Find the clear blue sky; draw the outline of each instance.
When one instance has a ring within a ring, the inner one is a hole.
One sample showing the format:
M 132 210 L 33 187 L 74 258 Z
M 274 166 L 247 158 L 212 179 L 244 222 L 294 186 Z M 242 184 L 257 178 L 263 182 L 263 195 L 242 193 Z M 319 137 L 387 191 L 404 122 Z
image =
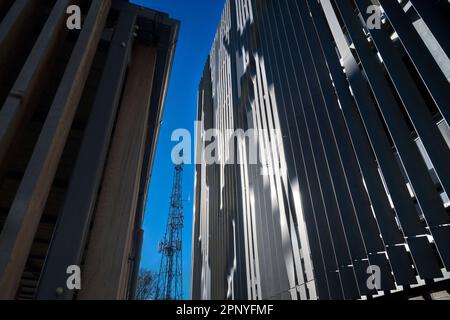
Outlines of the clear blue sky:
M 212 44 L 224 4 L 224 0 L 132 0 L 137 4 L 167 13 L 172 17 L 181 21 L 181 26 L 165 109 L 162 129 L 161 129 L 156 157 L 154 165 L 146 210 L 145 227 L 145 235 L 142 256 L 141 268 L 158 271 L 160 263 L 160 256 L 157 251 L 158 243 L 162 238 L 165 231 L 167 215 L 169 208 L 169 197 L 171 192 L 173 172 L 173 165 L 171 161 L 171 151 L 175 143 L 170 142 L 173 130 L 180 128 L 188 129 L 191 133 L 194 141 L 193 129 L 197 110 L 197 92 L 204 66 Z M 194 176 L 194 166 L 185 166 L 183 190 L 185 201 L 185 226 L 183 234 L 183 275 L 184 299 L 190 299 L 190 291 L 191 250 Z

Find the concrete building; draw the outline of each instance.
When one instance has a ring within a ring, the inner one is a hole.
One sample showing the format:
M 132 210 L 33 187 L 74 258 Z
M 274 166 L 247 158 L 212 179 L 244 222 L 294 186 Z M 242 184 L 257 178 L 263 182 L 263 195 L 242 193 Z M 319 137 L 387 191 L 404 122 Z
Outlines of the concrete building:
M 228 0 L 199 86 L 198 111 L 196 183 L 193 240 L 192 295 L 193 299 L 340 299 L 448 297 L 450 269 L 450 202 L 448 196 L 450 188 L 450 93 L 448 80 L 449 56 L 449 1 L 338 0 Z M 232 146 L 210 139 L 209 129 L 216 129 L 227 137 L 227 130 L 257 130 L 258 164 L 248 163 L 253 151 L 250 139 L 242 139 Z M 205 161 L 212 149 L 218 161 L 212 164 Z M 231 154 L 240 162 L 226 163 Z
M 0 299 L 133 299 L 140 258 L 143 212 L 177 37 L 179 23 L 166 14 L 142 8 L 121 0 L 0 0 Z M 79 5 L 82 17 L 81 29 L 70 30 L 66 25 L 69 5 Z M 78 284 L 68 278 L 75 275 L 81 270 L 81 290 L 75 290 L 67 284 Z

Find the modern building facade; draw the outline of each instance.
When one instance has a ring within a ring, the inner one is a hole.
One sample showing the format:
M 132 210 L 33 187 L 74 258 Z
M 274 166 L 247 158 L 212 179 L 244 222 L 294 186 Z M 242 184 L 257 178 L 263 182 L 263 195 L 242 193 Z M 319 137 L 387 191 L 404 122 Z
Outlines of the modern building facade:
M 450 76 L 449 1 L 338 0 L 228 0 L 199 86 L 195 200 L 193 242 L 192 295 L 193 299 L 364 299 L 373 297 L 448 298 L 450 270 L 450 165 Z M 259 162 L 255 164 L 248 161 L 254 153 L 251 139 L 237 139 L 237 143 L 228 144 L 211 137 L 210 129 L 216 129 L 225 137 L 228 130 L 256 130 Z M 212 154 L 218 160 L 208 164 L 205 159 Z
M 125 1 L 95 0 L 0 0 L 0 299 L 124 299 L 133 298 L 141 250 L 143 212 L 177 37 L 179 23 L 165 14 L 136 6 Z M 66 25 L 69 5 L 79 5 L 82 17 L 81 29 L 70 30 Z M 75 278 L 77 271 L 81 271 L 81 289 Z

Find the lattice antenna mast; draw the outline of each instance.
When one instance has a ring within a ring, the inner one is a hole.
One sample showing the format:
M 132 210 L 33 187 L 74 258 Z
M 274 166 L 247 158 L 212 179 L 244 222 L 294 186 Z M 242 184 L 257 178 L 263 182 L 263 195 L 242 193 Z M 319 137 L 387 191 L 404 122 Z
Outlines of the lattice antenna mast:
M 182 285 L 182 240 L 183 218 L 182 183 L 182 178 L 184 165 L 182 163 L 175 166 L 172 192 L 170 200 L 170 207 L 165 235 L 163 239 L 159 244 L 159 251 L 161 254 L 161 262 L 158 280 L 158 285 L 156 291 L 156 300 L 183 300 Z

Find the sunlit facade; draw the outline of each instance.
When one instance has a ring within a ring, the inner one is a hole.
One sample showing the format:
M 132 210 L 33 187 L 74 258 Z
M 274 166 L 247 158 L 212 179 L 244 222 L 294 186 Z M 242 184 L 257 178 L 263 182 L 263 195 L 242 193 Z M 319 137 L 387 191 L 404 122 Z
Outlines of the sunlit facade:
M 193 299 L 364 299 L 394 295 L 405 298 L 448 297 L 450 261 L 450 222 L 448 193 L 450 186 L 448 55 L 449 40 L 442 26 L 448 24 L 442 13 L 449 9 L 447 0 L 426 5 L 421 1 L 410 1 L 328 0 L 228 0 L 199 86 L 196 167 L 193 243 L 192 294 Z M 253 150 L 248 139 L 239 141 L 234 146 L 209 138 L 208 129 L 216 129 L 226 137 L 228 129 L 258 131 L 258 164 L 249 164 Z M 212 150 L 216 150 L 217 164 L 206 164 Z M 380 23 L 378 27 L 369 26 L 371 18 Z M 226 163 L 233 154 L 234 164 Z

